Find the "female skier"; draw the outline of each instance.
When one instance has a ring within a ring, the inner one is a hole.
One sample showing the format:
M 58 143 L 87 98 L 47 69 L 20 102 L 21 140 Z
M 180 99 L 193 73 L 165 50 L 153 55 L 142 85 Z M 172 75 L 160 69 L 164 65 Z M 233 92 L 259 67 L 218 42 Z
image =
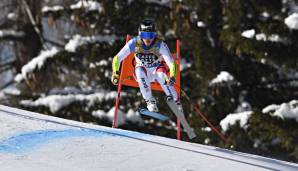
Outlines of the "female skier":
M 167 100 L 174 100 L 180 109 L 178 110 L 182 110 L 182 109 L 178 95 L 173 86 L 176 82 L 175 75 L 176 77 L 177 68 L 176 64 L 165 42 L 162 41 L 156 34 L 156 27 L 154 21 L 150 19 L 145 19 L 140 23 L 138 31 L 140 35 L 135 37 L 129 41 L 127 43 L 113 59 L 112 68 L 113 69 L 112 80 L 113 84 L 117 85 L 119 82 L 119 69 L 121 61 L 125 59 L 133 51 L 135 55 L 136 64 L 135 69 L 135 75 L 140 88 L 141 93 L 147 104 L 147 109 L 150 111 L 158 112 L 158 109 L 156 99 L 152 95 L 150 83 L 157 81 L 161 86 L 167 97 Z M 169 78 L 166 73 L 165 65 L 163 61 L 168 65 L 170 72 Z

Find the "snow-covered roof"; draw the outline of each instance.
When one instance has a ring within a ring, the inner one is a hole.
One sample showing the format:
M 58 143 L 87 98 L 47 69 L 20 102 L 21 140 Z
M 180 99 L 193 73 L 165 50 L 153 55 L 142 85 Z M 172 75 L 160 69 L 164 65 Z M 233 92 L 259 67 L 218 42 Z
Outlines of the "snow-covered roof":
M 283 103 L 279 105 L 273 104 L 266 107 L 261 111 L 264 113 L 268 113 L 281 118 L 283 119 L 285 118 L 296 119 L 297 123 L 298 121 L 298 100 L 293 100 L 287 103 Z

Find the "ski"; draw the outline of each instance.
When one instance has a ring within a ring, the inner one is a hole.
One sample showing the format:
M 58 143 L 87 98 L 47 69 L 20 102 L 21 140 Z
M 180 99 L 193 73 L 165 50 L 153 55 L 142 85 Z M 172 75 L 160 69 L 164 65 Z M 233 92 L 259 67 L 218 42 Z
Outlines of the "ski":
M 189 138 L 192 139 L 196 137 L 196 135 L 193 129 L 190 127 L 185 118 L 184 115 L 183 111 L 179 110 L 177 104 L 172 100 L 167 100 L 167 103 L 170 108 L 174 114 L 175 114 L 177 118 L 179 118 L 181 123 Z
M 158 119 L 162 121 L 170 120 L 168 119 L 170 118 L 162 114 L 155 112 L 149 111 L 149 110 L 145 108 L 141 108 L 138 110 L 140 114 L 152 117 L 156 119 Z

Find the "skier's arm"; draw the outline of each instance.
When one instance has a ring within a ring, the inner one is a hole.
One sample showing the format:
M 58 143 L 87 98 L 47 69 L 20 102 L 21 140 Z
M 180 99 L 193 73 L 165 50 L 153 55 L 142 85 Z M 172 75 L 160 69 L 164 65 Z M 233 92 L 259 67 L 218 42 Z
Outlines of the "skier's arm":
M 172 57 L 172 56 L 168 47 L 164 42 L 162 42 L 160 47 L 160 51 L 159 51 L 169 68 L 170 70 L 170 77 L 175 77 L 177 73 L 177 66 L 173 58 Z
M 126 44 L 113 59 L 112 62 L 112 76 L 111 80 L 114 85 L 118 85 L 120 77 L 119 68 L 120 70 L 120 65 L 121 61 L 125 59 L 129 54 L 135 50 L 135 43 L 136 39 L 129 40 Z
M 120 66 L 121 61 L 122 61 L 127 57 L 128 57 L 129 54 L 135 50 L 135 41 L 136 41 L 135 39 L 131 39 L 131 40 L 126 43 L 126 44 L 113 59 L 112 63 L 112 67 L 113 73 L 119 72 Z

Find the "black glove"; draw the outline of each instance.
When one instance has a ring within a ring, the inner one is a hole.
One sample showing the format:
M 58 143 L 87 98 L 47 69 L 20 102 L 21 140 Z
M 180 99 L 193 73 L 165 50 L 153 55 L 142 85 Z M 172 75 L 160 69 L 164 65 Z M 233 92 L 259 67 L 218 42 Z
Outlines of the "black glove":
M 172 77 L 169 77 L 166 83 L 167 85 L 172 86 L 175 84 L 176 84 L 176 79 L 173 75 Z
M 119 83 L 119 77 L 120 79 L 119 72 L 117 71 L 115 72 L 113 72 L 112 75 L 111 80 L 114 85 L 118 85 Z

